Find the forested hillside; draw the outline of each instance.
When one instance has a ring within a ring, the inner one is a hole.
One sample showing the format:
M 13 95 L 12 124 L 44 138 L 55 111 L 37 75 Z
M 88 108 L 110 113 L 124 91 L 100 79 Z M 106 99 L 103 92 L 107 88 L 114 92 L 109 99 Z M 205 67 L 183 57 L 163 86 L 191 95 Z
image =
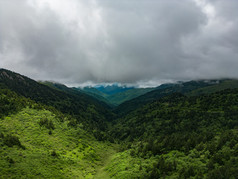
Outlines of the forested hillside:
M 150 103 L 163 97 L 174 93 L 179 93 L 183 94 L 187 96 L 193 96 L 212 93 L 226 89 L 238 88 L 238 80 L 227 79 L 225 80 L 201 80 L 195 81 L 183 82 L 168 84 L 163 84 L 158 87 L 154 90 L 131 100 L 129 100 L 121 104 L 113 111 L 120 115 L 123 115 L 128 113 L 146 104 Z
M 160 99 L 152 103 L 146 105 L 128 114 L 124 117 L 117 120 L 110 134 L 124 145 L 123 151 L 109 168 L 109 170 L 116 170 L 112 168 L 115 163 L 119 165 L 125 161 L 125 157 L 131 157 L 131 163 L 126 163 L 125 166 L 130 172 L 131 177 L 154 178 L 164 177 L 169 178 L 238 178 L 238 122 L 237 118 L 238 114 L 238 89 L 233 90 L 226 90 L 208 95 L 192 97 L 187 97 L 179 93 L 175 93 Z M 120 167 L 117 167 L 115 176 L 122 176 L 126 177 L 127 173 L 124 174 Z
M 98 99 L 92 97 L 61 84 L 46 83 L 42 84 L 16 73 L 1 68 L 0 76 L 0 176 L 4 178 L 59 178 L 152 178 L 238 178 L 238 86 L 237 80 L 228 80 L 193 81 L 174 84 L 165 84 L 160 86 L 155 90 L 124 103 L 114 109 Z
M 101 134 L 107 127 L 107 122 L 111 120 L 113 115 L 110 111 L 110 107 L 106 104 L 92 97 L 78 91 L 68 88 L 65 86 L 59 90 L 55 89 L 39 83 L 33 80 L 16 73 L 4 69 L 0 69 L 0 86 L 13 91 L 19 95 L 23 96 L 41 104 L 53 107 L 65 114 L 72 115 L 75 119 L 72 123 L 72 125 L 79 123 L 83 123 L 85 131 L 86 130 L 94 131 L 97 137 L 101 138 L 104 137 L 105 133 L 102 136 Z
M 17 95 L 17 94 L 6 89 L 0 88 L 0 95 L 1 102 L 0 109 L 1 111 L 0 122 L 0 178 L 91 178 L 97 173 L 97 168 L 101 166 L 105 157 L 104 152 L 107 151 L 109 152 L 113 149 L 106 143 L 98 142 L 92 135 L 83 129 L 83 123 L 72 125 L 72 117 L 63 115 L 62 113 L 51 107 L 43 106 L 23 97 Z
M 79 91 L 84 92 L 89 95 L 94 97 L 99 100 L 104 102 L 112 106 L 117 106 L 125 102 L 130 100 L 154 90 L 154 88 L 129 88 L 123 87 L 125 88 L 119 87 L 118 87 L 114 85 L 113 88 L 104 87 L 105 89 L 104 91 L 102 86 L 101 89 L 100 87 L 101 91 L 98 89 L 94 87 L 91 87 L 77 88 Z M 111 90 L 113 91 L 110 91 Z

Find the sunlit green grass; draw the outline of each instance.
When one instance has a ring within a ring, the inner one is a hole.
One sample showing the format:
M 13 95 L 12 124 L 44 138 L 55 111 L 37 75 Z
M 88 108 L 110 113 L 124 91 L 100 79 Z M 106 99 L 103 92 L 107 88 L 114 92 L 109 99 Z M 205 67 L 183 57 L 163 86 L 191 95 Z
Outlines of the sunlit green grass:
M 8 135 L 17 136 L 21 143 L 22 147 L 17 146 L 9 147 L 3 144 L 3 140 L 0 140 L 1 149 L 0 150 L 0 173 L 2 178 L 79 178 L 92 178 L 101 162 L 105 152 L 109 147 L 107 144 L 98 142 L 78 126 L 77 128 L 69 127 L 67 119 L 60 121 L 52 112 L 45 110 L 39 110 L 26 108 L 14 115 L 8 116 L 2 119 L 0 125 L 0 131 L 4 136 Z M 48 129 L 47 127 L 39 125 L 42 119 L 46 119 L 53 122 L 54 129 Z

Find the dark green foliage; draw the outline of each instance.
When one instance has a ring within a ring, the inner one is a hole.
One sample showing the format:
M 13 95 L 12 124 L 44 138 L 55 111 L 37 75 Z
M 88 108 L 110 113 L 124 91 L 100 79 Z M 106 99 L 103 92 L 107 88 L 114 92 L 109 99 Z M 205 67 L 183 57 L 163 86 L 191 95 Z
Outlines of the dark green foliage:
M 54 157 L 58 157 L 58 155 L 54 149 L 51 153 L 51 156 Z
M 18 111 L 27 105 L 29 105 L 31 102 L 22 97 L 20 97 L 15 93 L 9 90 L 4 88 L 4 86 L 0 84 L 0 118 L 4 117 L 2 116 L 7 116 L 9 114 L 14 113 Z
M 122 116 L 127 114 L 132 111 L 143 106 L 143 105 L 148 104 L 165 96 L 167 96 L 174 93 L 182 93 L 184 94 L 200 88 L 212 85 L 203 81 L 191 81 L 189 82 L 182 83 L 176 84 L 165 84 L 158 87 L 154 90 L 136 98 L 125 102 L 119 105 L 115 110 L 115 112 Z
M 81 175 L 92 179 L 92 173 L 96 174 L 95 166 L 102 162 L 97 150 L 101 151 L 103 156 L 107 152 L 103 147 L 105 143 L 97 141 L 108 141 L 121 144 L 117 152 L 104 167 L 111 177 L 118 178 L 238 178 L 238 89 L 216 90 L 225 89 L 229 86 L 235 88 L 234 84 L 235 80 L 220 80 L 221 86 L 213 81 L 208 82 L 200 81 L 193 81 L 184 83 L 163 85 L 153 91 L 119 106 L 115 111 L 119 113 L 115 116 L 107 105 L 66 86 L 59 84 L 45 86 L 25 77 L 6 70 L 0 70 L 0 152 L 1 156 L 0 163 L 0 171 L 4 171 L 4 176 L 14 176 L 14 171 L 24 177 L 24 172 L 28 172 L 28 177 L 51 178 L 70 175 L 76 177 Z M 31 177 L 31 174 L 35 161 L 39 167 Z M 92 168 L 88 174 L 85 165 Z M 49 170 L 54 171 L 52 176 Z M 75 167 L 71 172 L 71 166 Z M 17 172 L 17 166 L 21 169 Z
M 42 118 L 41 120 L 40 118 L 39 125 L 42 126 L 43 126 L 47 128 L 47 129 L 51 129 L 54 130 L 55 128 L 53 123 L 52 120 L 48 120 L 47 118 Z
M 211 178 L 218 176 L 222 178 L 237 178 L 238 167 L 236 149 L 238 141 L 238 117 L 238 89 L 229 89 L 223 91 L 204 96 L 187 97 L 179 93 L 174 93 L 142 107 L 117 120 L 114 127 L 111 130 L 111 135 L 119 141 L 125 141 L 132 144 L 132 149 L 128 148 L 132 157 L 152 158 L 156 156 L 160 156 L 156 167 L 150 168 L 150 177 L 156 177 L 171 176 L 177 174 L 179 178 L 188 178 L 192 177 L 203 178 L 206 174 Z M 200 160 L 196 165 L 184 166 L 178 162 L 178 158 L 174 158 L 170 156 L 172 151 L 178 151 L 187 156 L 192 156 L 186 160 Z M 206 170 L 201 166 L 206 163 Z M 164 158 L 169 155 L 171 158 Z M 205 158 L 201 158 L 203 155 Z
M 98 100 L 103 102 L 107 104 L 112 107 L 114 107 L 114 106 L 108 99 L 107 101 L 107 97 L 108 97 L 110 96 L 100 91 L 95 88 L 91 87 L 86 87 L 84 88 L 74 88 L 74 89 L 86 94 L 91 96 L 97 99 Z
M 22 148 L 25 149 L 25 148 L 21 143 L 18 137 L 13 135 L 7 134 L 9 135 L 4 136 L 3 133 L 1 136 L 3 137 L 1 137 L 3 141 L 3 144 L 8 146 L 9 147 L 17 146 Z
M 132 99 L 142 95 L 149 92 L 153 90 L 155 88 L 126 88 L 126 90 L 119 90 L 122 88 L 118 87 L 120 89 L 114 93 L 105 93 L 95 88 L 91 87 L 86 87 L 82 89 L 80 88 L 77 89 L 89 95 L 94 97 L 99 100 L 105 102 L 110 105 L 113 106 L 117 106 L 124 102 Z
M 77 123 L 83 123 L 84 129 L 88 131 L 98 130 L 101 131 L 105 131 L 105 127 L 109 124 L 106 122 L 112 120 L 113 114 L 109 111 L 110 107 L 104 103 L 95 99 L 92 97 L 78 91 L 74 89 L 68 88 L 63 85 L 59 85 L 54 88 L 41 84 L 35 81 L 21 75 L 4 69 L 0 69 L 0 88 L 1 86 L 5 89 L 9 89 L 20 95 L 35 101 L 36 102 L 49 106 L 51 106 L 65 114 L 68 114 L 73 116 L 77 119 Z M 0 115 L 7 115 L 7 111 L 16 111 L 16 107 L 14 105 L 8 104 L 9 101 L 0 100 L 7 104 L 3 109 L 0 108 Z M 61 89 L 54 89 L 59 88 Z
M 122 116 L 126 115 L 130 112 L 139 108 L 146 104 L 152 103 L 156 100 L 160 99 L 165 96 L 167 96 L 174 93 L 179 93 L 183 94 L 187 96 L 198 96 L 202 94 L 209 94 L 223 90 L 228 89 L 238 88 L 238 80 L 225 79 L 223 80 L 211 80 L 207 81 L 203 80 L 197 81 L 192 81 L 175 84 L 164 84 L 158 87 L 154 90 L 136 98 L 125 102 L 119 105 L 115 110 L 115 112 Z
M 134 88 L 132 89 L 131 89 L 118 93 L 111 95 L 106 98 L 111 103 L 116 106 L 117 106 L 123 103 L 124 102 L 128 101 L 142 95 L 147 93 L 153 90 L 155 88 Z
M 12 158 L 8 157 L 7 160 L 8 161 L 10 165 L 15 163 L 15 162 Z

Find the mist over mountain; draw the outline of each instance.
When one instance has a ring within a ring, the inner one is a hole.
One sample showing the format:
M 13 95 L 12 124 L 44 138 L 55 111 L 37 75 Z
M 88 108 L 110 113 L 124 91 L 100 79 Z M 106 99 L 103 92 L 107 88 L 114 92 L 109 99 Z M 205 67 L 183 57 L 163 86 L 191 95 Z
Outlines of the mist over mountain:
M 238 26 L 238 0 L 82 0 L 0 0 L 0 178 L 43 178 L 116 179 L 229 179 L 238 179 Z
M 130 90 L 128 89 L 132 89 L 135 87 L 120 86 L 116 84 L 111 84 L 113 85 L 102 86 L 104 85 L 98 85 L 93 88 L 95 88 L 100 91 L 106 94 L 110 95 L 125 91 Z
M 88 83 L 98 84 L 103 83 L 119 83 L 146 86 L 150 85 L 154 87 L 169 81 L 226 78 L 238 78 L 237 51 L 237 35 L 238 29 L 237 12 L 238 2 L 234 0 L 191 0 L 173 1 L 155 0 L 123 1 L 110 1 L 92 0 L 86 1 L 78 0 L 60 1 L 40 0 L 9 0 L 0 2 L 0 66 L 15 71 L 19 72 L 36 80 L 52 80 L 73 86 Z
M 238 135 L 237 131 L 238 125 L 237 117 L 238 101 L 238 79 L 224 79 L 202 80 L 164 84 L 154 88 L 137 88 L 125 89 L 123 85 L 103 86 L 108 94 L 102 92 L 95 88 L 89 87 L 84 90 L 80 88 L 70 88 L 62 84 L 51 82 L 37 82 L 25 76 L 5 69 L 0 69 L 0 155 L 0 173 L 4 178 L 8 176 L 18 178 L 25 177 L 58 178 L 180 178 L 202 177 L 209 178 L 238 178 L 238 165 L 237 149 Z

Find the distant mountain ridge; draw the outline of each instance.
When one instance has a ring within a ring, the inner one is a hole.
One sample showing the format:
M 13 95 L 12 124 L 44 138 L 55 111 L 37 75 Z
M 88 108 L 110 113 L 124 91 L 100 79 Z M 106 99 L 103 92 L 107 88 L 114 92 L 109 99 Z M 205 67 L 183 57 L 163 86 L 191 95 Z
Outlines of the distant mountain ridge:
M 119 84 L 114 84 L 110 85 L 105 85 L 107 86 L 101 85 L 97 85 L 93 87 L 95 88 L 103 93 L 110 95 L 116 94 L 122 92 L 132 89 L 136 88 L 134 87 L 128 87 L 124 85 L 122 86 L 117 85 Z
M 238 113 L 238 80 L 234 79 L 202 80 L 164 84 L 154 88 L 135 88 L 109 95 L 102 92 L 95 88 L 86 88 L 85 90 L 74 88 L 69 88 L 65 85 L 53 82 L 37 82 L 27 77 L 1 68 L 0 74 L 0 175 L 4 178 L 95 178 L 208 178 L 238 178 L 238 123 L 237 119 Z M 107 100 L 104 96 L 115 102 L 127 101 L 114 108 L 107 105 L 103 100 Z
M 124 102 L 132 99 L 144 94 L 153 90 L 155 88 L 138 88 L 134 87 L 120 86 L 116 84 L 112 84 L 114 85 L 98 85 L 93 87 L 89 87 L 79 88 L 77 89 L 85 93 L 105 102 L 112 106 L 117 106 Z
M 183 94 L 187 96 L 195 96 L 204 94 L 208 94 L 220 91 L 225 89 L 229 89 L 238 88 L 238 80 L 234 79 L 223 79 L 219 80 L 202 80 L 183 82 L 176 83 L 170 84 L 163 84 L 159 86 L 155 89 L 136 98 L 126 101 L 118 106 L 115 110 L 116 113 L 122 115 L 127 114 L 127 113 L 136 109 L 146 104 L 157 100 L 174 93 L 179 93 Z
M 108 125 L 104 122 L 111 119 L 111 115 L 110 108 L 107 104 L 94 98 L 93 97 L 79 91 L 69 88 L 64 85 L 60 84 L 50 84 L 46 85 L 35 81 L 29 78 L 14 72 L 4 69 L 0 69 L 0 85 L 20 95 L 30 99 L 36 102 L 44 105 L 51 106 L 55 108 L 65 114 L 69 114 L 75 116 L 76 119 L 84 124 L 85 129 L 89 130 L 94 129 L 104 128 Z M 99 125 L 100 122 L 103 125 Z

